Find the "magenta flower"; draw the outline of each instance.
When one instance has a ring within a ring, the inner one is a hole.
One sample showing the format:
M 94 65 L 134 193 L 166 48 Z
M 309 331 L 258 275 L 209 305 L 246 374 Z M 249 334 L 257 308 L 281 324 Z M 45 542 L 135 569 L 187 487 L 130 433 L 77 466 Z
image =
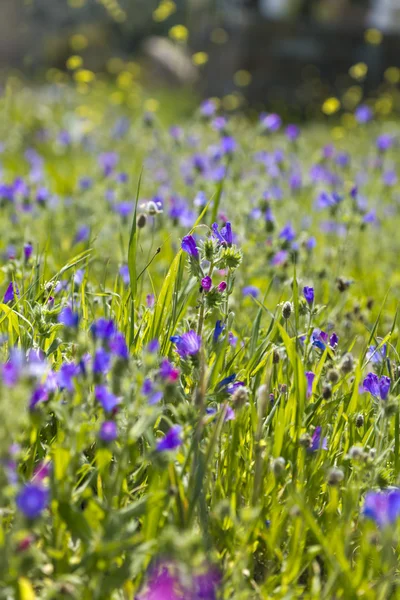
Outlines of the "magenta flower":
M 227 283 L 224 281 L 222 281 L 218 286 L 217 288 L 219 292 L 223 293 L 227 288 Z
M 210 290 L 212 286 L 212 281 L 211 277 L 207 276 L 202 279 L 201 284 L 202 289 L 206 292 L 210 291 Z

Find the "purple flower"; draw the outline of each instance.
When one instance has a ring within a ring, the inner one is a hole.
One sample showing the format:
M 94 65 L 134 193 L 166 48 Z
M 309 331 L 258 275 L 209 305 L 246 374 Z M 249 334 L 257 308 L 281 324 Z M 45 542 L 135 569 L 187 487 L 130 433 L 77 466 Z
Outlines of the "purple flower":
M 287 137 L 290 141 L 294 141 L 299 137 L 300 133 L 300 129 L 297 125 L 293 124 L 289 124 L 286 128 L 285 132 Z
M 147 378 L 144 382 L 142 389 L 142 393 L 147 396 L 148 404 L 151 405 L 157 404 L 161 400 L 163 396 L 163 392 L 155 389 L 152 381 Z
M 211 277 L 207 276 L 202 279 L 201 284 L 202 289 L 206 292 L 210 291 L 210 290 L 212 286 L 212 281 Z
M 305 374 L 307 382 L 307 392 L 306 394 L 307 398 L 310 398 L 312 394 L 313 383 L 315 376 L 315 374 L 311 371 L 306 371 Z
M 214 236 L 220 244 L 226 246 L 231 247 L 233 242 L 233 236 L 231 226 L 231 222 L 227 221 L 224 227 L 223 226 L 219 232 L 219 227 L 217 223 L 212 224 L 212 231 Z
M 389 134 L 383 134 L 377 137 L 376 143 L 377 149 L 382 153 L 390 149 L 393 143 L 393 136 Z
M 119 273 L 123 281 L 124 285 L 128 286 L 130 282 L 130 278 L 129 269 L 128 265 L 122 265 L 120 268 Z
M 379 364 L 383 362 L 386 358 L 387 354 L 387 344 L 385 344 L 379 349 L 377 349 L 377 347 L 373 345 L 370 346 L 366 354 L 367 361 L 375 364 Z
M 79 367 L 73 363 L 64 363 L 61 367 L 57 374 L 57 383 L 61 389 L 65 389 L 69 392 L 72 393 L 74 390 L 73 378 L 77 377 L 80 371 Z
M 58 317 L 58 322 L 69 328 L 77 328 L 79 323 L 79 317 L 78 313 L 74 312 L 71 307 L 67 306 L 63 309 L 62 309 Z
M 259 294 L 260 293 L 258 288 L 256 286 L 250 285 L 242 288 L 242 295 L 245 297 L 252 296 L 250 297 L 257 298 Z
M 373 520 L 380 527 L 384 527 L 395 523 L 400 515 L 400 489 L 394 489 L 381 492 L 370 492 L 366 494 L 364 503 L 363 512 L 365 517 Z
M 119 160 L 118 154 L 114 152 L 106 152 L 99 155 L 99 164 L 103 171 L 105 178 L 112 174 Z
M 290 223 L 287 223 L 281 231 L 279 235 L 279 238 L 283 240 L 288 243 L 289 243 L 295 240 L 296 234 L 293 228 Z
M 10 355 L 9 361 L 2 366 L 2 377 L 4 384 L 8 387 L 13 387 L 18 381 L 21 375 L 24 364 L 24 357 L 22 352 L 15 348 L 11 350 Z
M 221 140 L 222 151 L 226 154 L 229 155 L 233 154 L 237 146 L 236 140 L 233 137 L 229 136 L 223 136 Z
M 266 115 L 264 114 L 260 116 L 261 124 L 264 130 L 275 132 L 279 130 L 281 126 L 282 122 L 281 118 L 278 114 L 273 113 Z
M 103 348 L 99 348 L 96 352 L 94 357 L 93 366 L 93 373 L 100 374 L 105 374 L 109 371 L 111 358 L 107 351 Z
M 159 565 L 150 572 L 149 579 L 145 588 L 138 596 L 136 600 L 190 600 L 190 597 L 180 583 L 178 575 L 173 572 L 172 566 L 165 564 Z
M 227 288 L 227 283 L 224 281 L 222 281 L 217 287 L 218 291 L 221 293 L 223 293 Z
M 159 351 L 160 345 L 157 337 L 149 342 L 146 348 L 147 351 L 151 353 L 156 353 Z
M 100 402 L 105 412 L 112 412 L 116 408 L 119 403 L 118 399 L 115 395 L 111 393 L 105 385 L 98 385 L 95 389 L 95 396 L 96 400 Z
M 76 233 L 73 244 L 77 244 L 83 241 L 87 241 L 89 239 L 90 231 L 90 227 L 86 225 L 82 225 L 78 230 Z
M 108 443 L 112 442 L 117 438 L 118 434 L 117 426 L 114 421 L 104 421 L 101 425 L 99 433 L 99 438 L 104 442 Z
M 180 356 L 184 358 L 190 355 L 195 355 L 199 352 L 201 345 L 201 337 L 193 330 L 188 331 L 181 336 L 174 336 L 170 339 L 176 344 L 177 351 Z
M 371 394 L 375 398 L 383 400 L 386 400 L 390 389 L 391 381 L 389 377 L 385 376 L 378 377 L 375 373 L 369 372 L 363 382 L 363 389 Z
M 19 291 L 16 284 L 14 288 L 14 283 L 10 282 L 5 292 L 3 302 L 6 304 L 15 300 L 15 296 L 19 297 Z
M 161 363 L 159 373 L 160 377 L 170 383 L 174 382 L 178 379 L 179 375 L 179 369 L 175 368 L 172 364 L 168 359 L 163 359 Z
M 156 448 L 158 452 L 173 450 L 180 446 L 182 443 L 181 437 L 182 427 L 177 424 L 169 429 L 164 438 L 158 442 Z
M 113 337 L 116 331 L 115 325 L 113 320 L 103 319 L 105 318 L 100 318 L 91 325 L 91 331 L 94 337 L 103 340 L 108 340 Z
M 32 410 L 40 403 L 48 400 L 48 395 L 47 391 L 44 386 L 40 385 L 33 391 L 33 392 L 30 399 L 29 405 L 29 409 Z
M 303 289 L 304 298 L 309 305 L 312 305 L 314 301 L 314 288 L 312 287 L 305 286 Z
M 215 326 L 213 336 L 213 341 L 216 343 L 218 340 L 221 334 L 225 328 L 225 324 L 221 321 L 223 320 L 217 320 Z
M 216 106 L 215 102 L 211 99 L 207 99 L 202 102 L 202 103 L 200 107 L 200 112 L 203 117 L 207 117 L 207 118 L 211 117 L 215 114 L 216 110 Z
M 40 485 L 32 484 L 26 484 L 18 494 L 16 500 L 17 507 L 27 518 L 32 520 L 40 516 L 43 511 L 47 506 L 49 501 L 49 491 Z
M 354 114 L 356 119 L 359 124 L 363 124 L 367 123 L 372 120 L 373 116 L 373 112 L 371 108 L 367 105 L 363 104 L 365 105 L 360 105 L 356 110 Z
M 33 247 L 31 243 L 28 243 L 24 244 L 24 256 L 26 263 L 31 258 L 33 251 Z
M 215 568 L 210 568 L 202 574 L 196 575 L 193 579 L 193 586 L 195 594 L 195 600 L 216 600 L 217 596 L 218 588 L 221 582 L 221 575 L 219 571 Z
M 123 334 L 118 331 L 114 336 L 109 342 L 109 348 L 112 354 L 117 357 L 125 361 L 129 359 L 129 350 L 125 338 Z
M 186 235 L 182 240 L 181 246 L 182 250 L 186 252 L 192 257 L 196 259 L 200 258 L 199 257 L 199 254 L 198 249 L 196 245 L 196 243 L 192 235 Z
M 314 452 L 321 449 L 323 450 L 327 450 L 327 441 L 326 437 L 322 438 L 321 436 L 322 432 L 322 428 L 321 426 L 317 426 L 314 431 L 313 434 L 311 441 L 311 445 L 309 451 Z
M 283 266 L 286 262 L 288 258 L 288 252 L 285 250 L 280 250 L 272 257 L 271 261 L 271 265 L 274 266 Z
M 329 343 L 330 347 L 334 349 L 338 344 L 339 339 L 338 335 L 334 332 L 330 337 L 329 339 Z

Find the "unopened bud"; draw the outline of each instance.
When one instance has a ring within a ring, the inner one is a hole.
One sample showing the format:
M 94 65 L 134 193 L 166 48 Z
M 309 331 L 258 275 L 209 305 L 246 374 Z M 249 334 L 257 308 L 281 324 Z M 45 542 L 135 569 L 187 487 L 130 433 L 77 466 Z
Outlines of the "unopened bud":
M 328 484 L 332 486 L 335 486 L 339 484 L 343 481 L 344 477 L 344 473 L 343 472 L 340 468 L 334 467 L 329 471 L 328 476 Z
M 355 423 L 357 428 L 361 428 L 364 424 L 364 418 L 363 414 L 359 413 L 356 417 Z
M 274 458 L 272 466 L 275 477 L 277 478 L 281 477 L 284 473 L 286 465 L 285 459 L 283 457 L 279 457 L 275 459 Z
M 326 400 L 330 399 L 332 395 L 332 389 L 330 385 L 328 384 L 323 387 L 322 394 L 323 398 Z
M 232 404 L 233 404 L 235 408 L 239 409 L 243 407 L 248 400 L 248 391 L 246 387 L 242 386 L 239 386 L 235 391 L 232 396 Z
M 280 358 L 279 353 L 277 349 L 274 349 L 273 352 L 273 364 L 278 364 L 280 360 Z
M 292 304 L 288 301 L 284 303 L 282 310 L 282 315 L 285 320 L 289 319 L 292 313 Z
M 335 384 L 339 381 L 340 375 L 336 369 L 330 369 L 327 374 L 327 377 L 331 384 L 332 382 L 333 386 Z
M 146 216 L 144 213 L 140 213 L 137 220 L 137 224 L 138 228 L 144 228 L 146 224 L 147 220 Z
M 351 353 L 346 353 L 341 360 L 340 369 L 344 374 L 348 374 L 353 371 L 354 365 L 354 359 Z

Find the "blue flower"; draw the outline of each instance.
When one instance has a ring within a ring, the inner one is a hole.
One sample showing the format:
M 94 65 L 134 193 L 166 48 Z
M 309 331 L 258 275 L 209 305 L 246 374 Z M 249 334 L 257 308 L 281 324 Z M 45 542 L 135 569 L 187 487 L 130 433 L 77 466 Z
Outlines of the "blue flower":
M 363 510 L 364 516 L 374 521 L 379 527 L 383 527 L 394 524 L 398 519 L 400 515 L 400 490 L 398 489 L 381 492 L 370 492 L 366 494 Z
M 389 377 L 385 376 L 378 377 L 375 373 L 369 372 L 363 382 L 363 389 L 371 394 L 375 398 L 383 400 L 386 400 L 390 389 L 391 381 Z
M 312 287 L 305 286 L 303 289 L 304 298 L 308 304 L 312 305 L 314 301 L 314 288 Z
M 16 500 L 17 508 L 29 519 L 33 520 L 40 516 L 43 511 L 47 506 L 49 501 L 49 493 L 47 489 L 39 485 L 33 484 L 26 484 L 17 496 Z
M 259 294 L 259 289 L 255 286 L 251 285 L 243 287 L 242 290 L 242 295 L 245 297 L 250 296 L 256 299 Z
M 3 302 L 6 304 L 15 300 L 15 296 L 19 296 L 19 291 L 16 285 L 14 288 L 14 283 L 10 282 L 5 292 Z
M 215 326 L 213 336 L 213 341 L 216 342 L 217 342 L 221 334 L 225 328 L 225 324 L 221 321 L 223 320 L 217 320 Z
M 118 431 L 116 423 L 113 421 L 104 421 L 101 425 L 99 433 L 99 438 L 104 442 L 108 443 L 114 441 L 118 435 Z
M 98 385 L 95 389 L 95 394 L 96 400 L 100 402 L 105 412 L 112 412 L 116 408 L 119 403 L 119 401 L 117 397 L 109 391 L 107 387 L 103 385 Z
M 195 355 L 199 352 L 201 345 L 201 337 L 193 330 L 188 331 L 190 332 L 185 333 L 181 336 L 173 336 L 170 338 L 172 342 L 176 344 L 178 354 L 183 358 L 191 355 Z
M 199 258 L 199 254 L 198 249 L 196 245 L 196 243 L 192 235 L 186 235 L 182 240 L 181 246 L 182 250 L 189 254 L 189 256 L 194 257 L 192 258 L 198 259 Z
M 96 352 L 94 357 L 93 366 L 93 372 L 97 374 L 105 374 L 109 371 L 111 358 L 107 351 L 103 348 L 99 348 Z
M 104 318 L 100 318 L 91 325 L 91 331 L 94 337 L 103 340 L 108 340 L 115 334 L 116 330 L 113 320 L 109 320 Z
M 322 428 L 321 426 L 317 426 L 314 431 L 313 434 L 311 441 L 311 445 L 309 451 L 314 452 L 321 449 L 323 450 L 327 450 L 328 449 L 327 445 L 327 441 L 326 437 L 322 437 Z
M 289 223 L 284 226 L 279 235 L 279 238 L 283 240 L 288 243 L 293 242 L 296 236 L 296 235 L 295 231 L 290 223 Z
M 306 371 L 305 374 L 307 381 L 307 394 L 306 392 L 307 398 L 310 398 L 312 394 L 313 383 L 315 376 L 315 374 L 311 371 Z
M 74 312 L 68 305 L 63 309 L 62 309 L 58 317 L 58 322 L 69 328 L 77 328 L 79 323 L 79 317 L 78 313 Z
M 109 342 L 109 348 L 112 354 L 117 357 L 125 361 L 129 359 L 129 350 L 125 338 L 123 334 L 118 331 L 114 336 Z
M 224 227 L 222 227 L 220 231 L 217 223 L 213 223 L 212 227 L 212 231 L 213 235 L 217 240 L 220 245 L 231 247 L 233 243 L 233 236 L 231 226 L 231 222 L 227 221 Z
M 158 452 L 173 450 L 180 446 L 182 443 L 181 437 L 182 427 L 177 424 L 169 429 L 164 438 L 158 442 L 156 448 Z
M 216 389 L 221 389 L 221 388 L 230 384 L 235 381 L 236 375 L 235 373 L 228 376 L 223 379 L 217 384 Z

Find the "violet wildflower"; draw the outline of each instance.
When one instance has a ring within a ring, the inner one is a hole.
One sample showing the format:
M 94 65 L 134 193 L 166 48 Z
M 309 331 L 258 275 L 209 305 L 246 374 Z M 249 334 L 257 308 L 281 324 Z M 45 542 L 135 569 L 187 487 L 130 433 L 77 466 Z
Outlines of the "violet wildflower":
M 94 337 L 103 340 L 108 340 L 115 334 L 116 330 L 113 320 L 103 319 L 105 318 L 100 318 L 91 325 L 91 331 Z
M 128 265 L 122 265 L 119 270 L 119 273 L 121 277 L 124 284 L 124 285 L 128 286 L 130 282 L 130 278 L 129 269 Z
M 108 443 L 112 442 L 116 439 L 118 435 L 118 431 L 116 423 L 113 421 L 104 421 L 101 425 L 99 433 L 99 437 L 103 442 Z
M 109 342 L 109 348 L 112 354 L 117 357 L 125 361 L 129 360 L 129 350 L 125 338 L 123 334 L 118 331 Z
M 370 492 L 366 494 L 364 503 L 363 512 L 365 517 L 373 520 L 380 527 L 384 527 L 390 525 L 394 525 L 400 516 L 400 489 L 394 489 L 381 492 Z
M 363 105 L 358 106 L 354 114 L 356 121 L 360 124 L 365 124 L 372 120 L 373 116 L 373 112 L 371 108 L 367 105 L 363 104 Z
M 387 354 L 387 344 L 383 344 L 381 348 L 377 348 L 376 346 L 372 345 L 368 348 L 366 355 L 367 362 L 371 362 L 375 364 L 379 364 L 386 360 Z
M 248 297 L 249 296 L 255 298 L 257 298 L 260 292 L 258 288 L 259 287 L 257 287 L 253 285 L 249 285 L 242 288 L 242 294 L 244 297 Z
M 169 383 L 172 383 L 178 380 L 179 374 L 179 369 L 175 368 L 172 364 L 168 359 L 163 359 L 160 366 L 159 374 L 162 379 Z
M 158 352 L 160 347 L 159 340 L 156 338 L 149 342 L 146 348 L 146 349 L 148 352 L 153 354 Z
M 285 133 L 288 139 L 293 142 L 293 141 L 297 140 L 300 134 L 300 129 L 297 125 L 293 124 L 289 124 L 286 128 Z
M 202 103 L 200 107 L 200 112 L 203 117 L 207 117 L 208 118 L 212 117 L 215 113 L 217 108 L 215 102 L 211 99 L 207 99 L 202 102 Z
M 213 335 L 213 339 L 214 343 L 216 343 L 225 328 L 225 324 L 221 321 L 223 320 L 217 320 L 215 326 Z
M 287 251 L 285 250 L 280 250 L 272 257 L 271 261 L 271 265 L 274 266 L 284 266 L 286 263 L 289 255 Z
M 312 392 L 313 384 L 315 378 L 315 374 L 311 371 L 306 371 L 305 374 L 307 382 L 307 390 L 306 394 L 307 398 L 310 398 L 312 396 Z
M 61 365 L 60 369 L 57 373 L 57 383 L 61 390 L 66 389 L 68 392 L 73 393 L 74 389 L 73 379 L 79 375 L 80 370 L 78 366 L 73 363 L 65 363 Z
M 142 392 L 147 398 L 149 406 L 156 404 L 161 400 L 163 396 L 163 392 L 155 389 L 153 383 L 150 379 L 146 379 L 142 387 Z
M 224 281 L 222 281 L 217 287 L 218 291 L 221 293 L 223 293 L 227 288 L 227 283 Z
M 158 441 L 156 448 L 158 452 L 173 450 L 180 446 L 182 443 L 181 435 L 182 427 L 177 424 L 169 429 L 164 438 Z
M 29 408 L 30 410 L 34 410 L 38 404 L 44 402 L 48 400 L 48 395 L 47 391 L 43 385 L 39 385 L 32 393 L 29 404 Z
M 314 301 L 314 289 L 313 287 L 305 286 L 303 289 L 304 298 L 309 305 L 312 305 Z
M 24 258 L 26 262 L 28 262 L 32 255 L 33 251 L 33 245 L 29 242 L 25 244 L 24 245 Z
M 182 600 L 189 599 L 190 597 L 182 586 L 177 575 L 173 571 L 171 566 L 167 564 L 162 564 L 154 568 L 150 573 L 149 578 L 144 590 L 139 595 L 137 600 Z
M 371 394 L 375 398 L 383 400 L 386 400 L 390 390 L 391 381 L 389 377 L 385 376 L 378 377 L 375 373 L 368 373 L 363 382 L 363 389 Z
M 105 374 L 109 371 L 110 367 L 111 358 L 107 351 L 103 347 L 96 350 L 93 362 L 93 373 L 98 374 Z
M 195 355 L 199 352 L 201 345 L 201 337 L 193 330 L 188 331 L 181 336 L 172 336 L 171 341 L 176 344 L 177 351 L 179 355 L 183 358 L 191 355 Z
M 393 143 L 393 136 L 389 134 L 383 134 L 377 137 L 376 144 L 378 150 L 383 153 L 390 149 Z
M 118 406 L 119 402 L 118 398 L 113 394 L 108 389 L 105 385 L 98 385 L 95 389 L 95 396 L 96 400 L 100 402 L 105 412 L 112 412 Z
M 74 312 L 70 306 L 65 306 L 61 311 L 58 317 L 58 322 L 69 328 L 77 328 L 79 323 L 79 317 L 78 313 Z
M 86 225 L 82 225 L 78 230 L 76 233 L 73 244 L 77 244 L 81 242 L 86 241 L 89 239 L 90 233 L 90 227 Z
M 264 130 L 274 132 L 278 131 L 280 129 L 282 122 L 281 118 L 278 114 L 272 113 L 270 114 L 264 114 L 260 116 L 261 125 Z
M 182 250 L 189 254 L 189 256 L 194 257 L 192 258 L 198 259 L 199 258 L 199 254 L 197 246 L 193 236 L 191 235 L 186 235 L 182 240 L 181 246 Z
M 314 431 L 311 440 L 311 444 L 309 450 L 312 452 L 314 452 L 321 449 L 323 450 L 327 450 L 328 449 L 326 436 L 322 438 L 322 428 L 321 426 L 317 426 Z
M 290 223 L 287 223 L 280 232 L 279 237 L 281 239 L 288 243 L 289 243 L 295 240 L 296 235 L 295 231 Z
M 19 291 L 16 285 L 12 282 L 10 282 L 8 286 L 4 295 L 3 302 L 6 304 L 10 302 L 14 302 L 15 296 L 19 297 Z
M 220 245 L 231 247 L 233 243 L 233 236 L 231 226 L 231 222 L 227 221 L 224 227 L 222 227 L 220 231 L 217 223 L 213 223 L 212 227 L 212 231 L 213 235 Z
M 18 494 L 16 500 L 17 507 L 28 519 L 33 520 L 40 516 L 43 511 L 47 506 L 49 501 L 49 493 L 47 489 L 39 485 L 33 484 L 26 484 Z
M 201 280 L 201 285 L 202 289 L 206 292 L 210 291 L 210 290 L 212 286 L 212 281 L 211 277 L 207 276 Z

